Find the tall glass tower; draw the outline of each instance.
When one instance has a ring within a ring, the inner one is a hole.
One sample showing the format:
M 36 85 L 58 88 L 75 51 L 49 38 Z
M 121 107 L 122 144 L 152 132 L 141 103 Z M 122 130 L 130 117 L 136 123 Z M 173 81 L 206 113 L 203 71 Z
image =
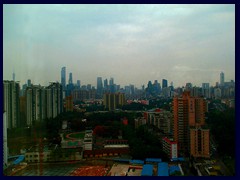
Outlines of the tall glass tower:
M 168 87 L 168 81 L 166 79 L 162 79 L 162 88 Z
M 62 67 L 61 72 L 61 82 L 63 89 L 64 91 L 66 87 L 66 67 Z
M 97 98 L 102 98 L 103 88 L 102 77 L 97 77 Z
M 222 71 L 220 74 L 220 85 L 223 86 L 224 84 L 224 73 Z
M 73 84 L 73 82 L 72 73 L 69 73 L 69 84 Z

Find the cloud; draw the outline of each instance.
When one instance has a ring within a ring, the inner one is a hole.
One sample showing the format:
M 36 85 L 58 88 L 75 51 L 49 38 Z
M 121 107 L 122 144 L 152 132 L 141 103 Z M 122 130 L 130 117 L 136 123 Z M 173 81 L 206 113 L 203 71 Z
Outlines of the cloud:
M 4 5 L 3 24 L 4 78 L 10 80 L 13 67 L 20 67 L 16 71 L 16 76 L 21 78 L 21 82 L 34 75 L 35 82 L 48 82 L 50 77 L 59 81 L 61 67 L 66 66 L 68 72 L 73 72 L 74 78 L 95 85 L 97 76 L 109 77 L 113 76 L 121 85 L 131 83 L 139 86 L 152 80 L 165 78 L 179 85 L 185 82 L 186 78 L 200 84 L 203 80 L 214 82 L 218 80 L 218 71 L 224 71 L 231 79 L 235 79 L 235 5 L 155 5 L 150 5 Z M 48 77 L 43 76 L 45 65 L 50 71 Z M 43 67 L 35 71 L 33 67 Z

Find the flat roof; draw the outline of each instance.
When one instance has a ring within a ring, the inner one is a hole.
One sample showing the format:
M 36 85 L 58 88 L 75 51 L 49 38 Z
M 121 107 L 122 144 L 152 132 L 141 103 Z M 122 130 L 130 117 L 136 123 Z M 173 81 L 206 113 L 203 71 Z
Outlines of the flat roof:
M 130 160 L 130 164 L 142 164 L 143 166 L 144 162 L 145 161 L 140 160 Z
M 143 164 L 143 170 L 142 168 L 141 176 L 152 176 L 153 174 L 153 165 L 149 164 L 145 164 L 144 166 Z
M 147 159 L 144 161 L 148 162 L 155 162 L 159 163 L 163 161 L 162 160 L 161 158 L 145 158 Z
M 174 173 L 175 171 L 180 172 L 180 170 L 179 166 L 170 166 L 169 169 L 169 173 L 170 175 Z
M 160 162 L 162 163 L 158 163 L 158 170 L 157 175 L 160 176 L 169 176 L 168 165 L 168 163 L 164 162 Z

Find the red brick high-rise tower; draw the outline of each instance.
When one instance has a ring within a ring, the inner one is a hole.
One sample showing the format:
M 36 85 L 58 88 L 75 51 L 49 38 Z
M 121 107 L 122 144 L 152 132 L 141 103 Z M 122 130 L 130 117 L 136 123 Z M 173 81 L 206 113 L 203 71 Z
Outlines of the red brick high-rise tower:
M 201 97 L 191 97 L 189 91 L 184 91 L 181 97 L 174 97 L 173 102 L 173 128 L 173 132 L 174 140 L 178 142 L 178 149 L 180 153 L 190 153 L 194 157 L 209 157 L 209 130 L 204 128 L 205 122 L 205 114 L 207 111 L 207 103 L 205 99 Z

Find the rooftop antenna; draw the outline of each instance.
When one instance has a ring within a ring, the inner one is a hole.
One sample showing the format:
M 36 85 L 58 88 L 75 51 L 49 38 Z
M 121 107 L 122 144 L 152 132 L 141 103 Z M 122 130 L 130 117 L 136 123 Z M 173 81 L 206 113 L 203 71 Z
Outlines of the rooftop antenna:
M 12 73 L 13 81 L 15 81 L 15 73 L 13 68 L 13 75 Z

